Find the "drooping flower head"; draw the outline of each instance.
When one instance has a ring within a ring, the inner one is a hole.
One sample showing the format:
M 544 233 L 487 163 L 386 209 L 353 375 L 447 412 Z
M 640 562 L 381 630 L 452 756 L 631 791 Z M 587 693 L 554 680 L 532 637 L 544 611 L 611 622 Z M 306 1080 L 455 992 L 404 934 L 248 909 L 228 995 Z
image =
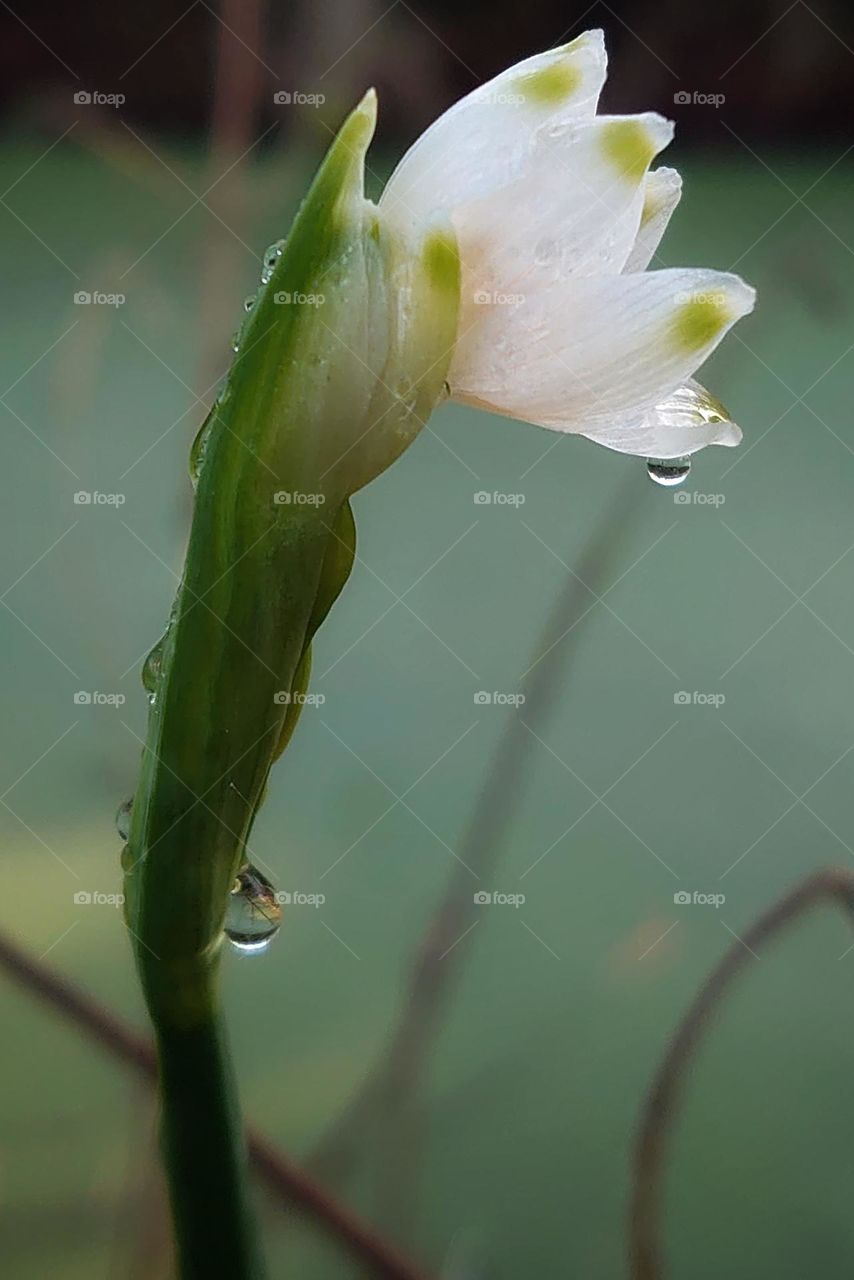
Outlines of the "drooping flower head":
M 659 115 L 603 116 L 595 113 L 607 70 L 603 32 L 591 31 L 563 47 L 527 59 L 484 84 L 445 112 L 415 143 L 394 172 L 379 203 L 382 214 L 414 232 L 444 214 L 457 235 L 462 271 L 459 325 L 447 381 L 456 400 L 559 431 L 578 433 L 618 451 L 659 459 L 683 458 L 710 444 L 736 445 L 742 436 L 721 405 L 691 378 L 734 322 L 752 309 L 755 294 L 737 276 L 705 268 L 649 270 L 682 190 L 676 170 L 651 166 L 673 137 L 673 125 Z
M 175 976 L 215 949 L 272 763 L 288 743 L 309 681 L 312 639 L 347 580 L 355 555 L 355 528 L 348 498 L 387 468 L 411 443 L 447 390 L 460 401 L 665 463 L 678 479 L 688 456 L 709 444 L 736 445 L 741 432 L 692 376 L 736 319 L 752 309 L 754 294 L 737 276 L 704 269 L 648 270 L 681 191 L 676 172 L 650 166 L 672 137 L 672 125 L 658 115 L 596 116 L 606 66 L 602 34 L 593 31 L 564 47 L 528 59 L 475 90 L 438 119 L 405 155 L 377 206 L 364 195 L 365 158 L 376 120 L 376 96 L 370 91 L 342 125 L 285 240 L 268 250 L 260 287 L 236 341 L 236 358 L 192 452 L 196 496 L 185 566 L 168 630 L 146 669 L 151 710 L 142 773 L 135 797 L 126 864 L 128 916 L 150 999 L 171 1001 Z

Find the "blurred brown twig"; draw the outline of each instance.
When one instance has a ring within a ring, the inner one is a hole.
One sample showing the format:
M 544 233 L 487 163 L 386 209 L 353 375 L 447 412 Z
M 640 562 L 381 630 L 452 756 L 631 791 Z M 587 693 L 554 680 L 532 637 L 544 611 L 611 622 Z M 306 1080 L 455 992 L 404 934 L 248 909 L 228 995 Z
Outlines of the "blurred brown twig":
M 389 1245 L 347 1208 L 336 1201 L 319 1184 L 297 1167 L 257 1131 L 249 1130 L 247 1137 L 249 1159 L 258 1176 L 278 1204 L 299 1209 L 328 1231 L 358 1261 L 384 1280 L 426 1280 L 425 1273 Z M 115 1058 L 134 1069 L 152 1086 L 157 1082 L 156 1059 L 152 1045 L 80 989 L 0 934 L 0 966 L 26 990 L 38 997 L 104 1048 Z
M 475 909 L 469 867 L 483 880 L 492 876 L 500 858 L 502 835 L 509 826 L 520 796 L 530 761 L 531 732 L 541 735 L 555 701 L 554 692 L 577 654 L 583 632 L 579 625 L 601 596 L 646 492 L 633 473 L 597 523 L 557 598 L 538 641 L 527 687 L 524 713 L 509 716 L 462 840 L 459 858 L 447 886 L 416 947 L 394 1032 L 362 1085 L 314 1153 L 311 1165 L 325 1180 L 341 1176 L 355 1163 L 364 1130 L 370 1123 L 373 1147 L 379 1141 L 383 1221 L 395 1223 L 399 1232 L 414 1194 L 415 1170 L 419 1146 L 419 1095 L 434 1044 L 465 966 Z
M 810 909 L 824 901 L 836 902 L 854 919 L 854 875 L 842 869 L 829 868 L 810 875 L 757 918 L 730 947 L 712 971 L 678 1025 L 656 1073 L 644 1106 L 634 1155 L 628 1231 L 629 1271 L 632 1280 L 663 1280 L 664 1267 L 661 1243 L 662 1187 L 667 1151 L 689 1067 L 710 1024 L 736 979 L 753 957 L 756 949 L 780 933 Z

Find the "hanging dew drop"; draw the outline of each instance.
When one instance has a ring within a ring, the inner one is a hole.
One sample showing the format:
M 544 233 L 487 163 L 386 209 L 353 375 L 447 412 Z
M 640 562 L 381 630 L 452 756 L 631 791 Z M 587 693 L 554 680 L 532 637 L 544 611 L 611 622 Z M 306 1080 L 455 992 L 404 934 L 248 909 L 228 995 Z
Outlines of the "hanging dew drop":
M 239 873 L 232 890 L 227 908 L 224 929 L 225 934 L 235 949 L 245 954 L 260 953 L 267 949 L 280 927 L 282 913 L 274 887 L 268 879 L 252 866 L 247 866 Z
M 675 487 L 683 483 L 691 471 L 691 461 L 688 457 L 664 460 L 647 459 L 647 473 L 653 482 L 664 487 Z
M 127 842 L 130 830 L 133 801 L 132 795 L 120 805 L 115 816 L 115 823 L 117 831 L 122 841 Z
M 244 299 L 243 306 L 244 311 L 248 313 L 251 312 L 255 305 L 257 300 L 257 294 L 251 294 Z

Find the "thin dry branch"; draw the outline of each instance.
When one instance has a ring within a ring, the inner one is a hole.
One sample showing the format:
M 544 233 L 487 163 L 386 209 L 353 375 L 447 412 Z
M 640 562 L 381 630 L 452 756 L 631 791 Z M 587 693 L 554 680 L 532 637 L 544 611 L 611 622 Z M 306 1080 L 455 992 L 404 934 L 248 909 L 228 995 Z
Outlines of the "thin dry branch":
M 613 497 L 566 578 L 538 640 L 532 657 L 523 714 L 509 715 L 481 791 L 463 835 L 459 859 L 413 954 L 395 1029 L 364 1082 L 312 1155 L 311 1166 L 323 1179 L 340 1178 L 353 1166 L 367 1126 L 383 1149 L 380 1196 L 387 1220 L 401 1223 L 414 1194 L 420 1133 L 419 1116 L 421 1085 L 428 1070 L 431 1054 L 461 976 L 473 941 L 469 931 L 475 916 L 470 867 L 477 873 L 479 884 L 489 884 L 500 861 L 503 833 L 509 828 L 533 760 L 532 731 L 541 737 L 556 699 L 553 691 L 565 682 L 584 632 L 583 620 L 606 590 L 629 530 L 633 528 L 646 491 L 634 474 Z
M 425 1273 L 403 1256 L 272 1145 L 262 1134 L 249 1130 L 247 1138 L 250 1163 L 278 1206 L 300 1210 L 331 1234 L 358 1262 L 385 1280 L 426 1280 Z M 84 1031 L 111 1055 L 132 1068 L 151 1085 L 157 1084 L 157 1066 L 153 1046 L 80 989 L 0 934 L 0 966 L 26 990 L 42 999 L 50 1008 L 60 1013 L 75 1027 Z
M 854 918 L 854 875 L 842 869 L 829 868 L 810 875 L 765 912 L 733 943 L 706 981 L 678 1025 L 656 1073 L 644 1106 L 634 1155 L 628 1231 L 629 1270 L 632 1280 L 663 1280 L 664 1270 L 661 1230 L 664 1178 L 668 1148 L 691 1063 L 712 1020 L 738 977 L 754 957 L 754 952 L 823 900 L 837 903 Z

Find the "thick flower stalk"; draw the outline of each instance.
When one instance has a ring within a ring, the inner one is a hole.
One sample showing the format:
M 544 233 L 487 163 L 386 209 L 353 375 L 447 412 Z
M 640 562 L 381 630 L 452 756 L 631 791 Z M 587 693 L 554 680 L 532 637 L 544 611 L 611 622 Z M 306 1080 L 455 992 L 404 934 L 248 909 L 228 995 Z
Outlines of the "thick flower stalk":
M 364 160 L 375 124 L 375 96 L 370 92 L 338 133 L 286 240 L 268 250 L 258 296 L 250 301 L 229 376 L 193 448 L 191 470 L 197 494 L 184 572 L 166 634 L 146 663 L 144 679 L 152 707 L 125 855 L 127 918 L 160 1055 L 165 1153 L 183 1279 L 227 1273 L 235 1280 L 263 1274 L 244 1189 L 239 1118 L 217 1011 L 216 976 L 224 935 L 249 948 L 265 930 L 227 924 L 235 900 L 256 915 L 273 902 L 271 886 L 248 864 L 247 841 L 274 761 L 291 738 L 309 677 L 311 640 L 347 580 L 356 549 L 349 497 L 397 459 L 445 396 L 673 465 L 707 444 L 736 444 L 741 433 L 691 376 L 754 296 L 737 277 L 704 270 L 646 271 L 680 193 L 677 174 L 649 167 L 672 133 L 659 116 L 597 117 L 594 112 L 606 69 L 601 34 L 593 33 L 508 70 L 442 115 L 402 160 L 377 206 L 364 197 Z
M 185 568 L 167 633 L 146 662 L 144 677 L 151 701 L 147 739 L 124 861 L 128 922 L 160 1052 L 165 1149 L 183 1278 L 227 1273 L 235 1280 L 260 1273 L 251 1223 L 245 1207 L 237 1112 L 218 1023 L 214 979 L 227 909 L 246 863 L 245 844 L 273 762 L 291 735 L 308 675 L 311 639 L 350 573 L 356 540 L 348 496 L 387 466 L 405 448 L 442 394 L 457 324 L 459 268 L 452 232 L 438 223 L 412 234 L 392 227 L 363 194 L 364 155 L 375 125 L 375 98 L 370 93 L 341 129 L 285 243 L 269 250 L 261 290 L 244 325 L 230 376 L 194 446 L 191 466 L 197 491 Z

